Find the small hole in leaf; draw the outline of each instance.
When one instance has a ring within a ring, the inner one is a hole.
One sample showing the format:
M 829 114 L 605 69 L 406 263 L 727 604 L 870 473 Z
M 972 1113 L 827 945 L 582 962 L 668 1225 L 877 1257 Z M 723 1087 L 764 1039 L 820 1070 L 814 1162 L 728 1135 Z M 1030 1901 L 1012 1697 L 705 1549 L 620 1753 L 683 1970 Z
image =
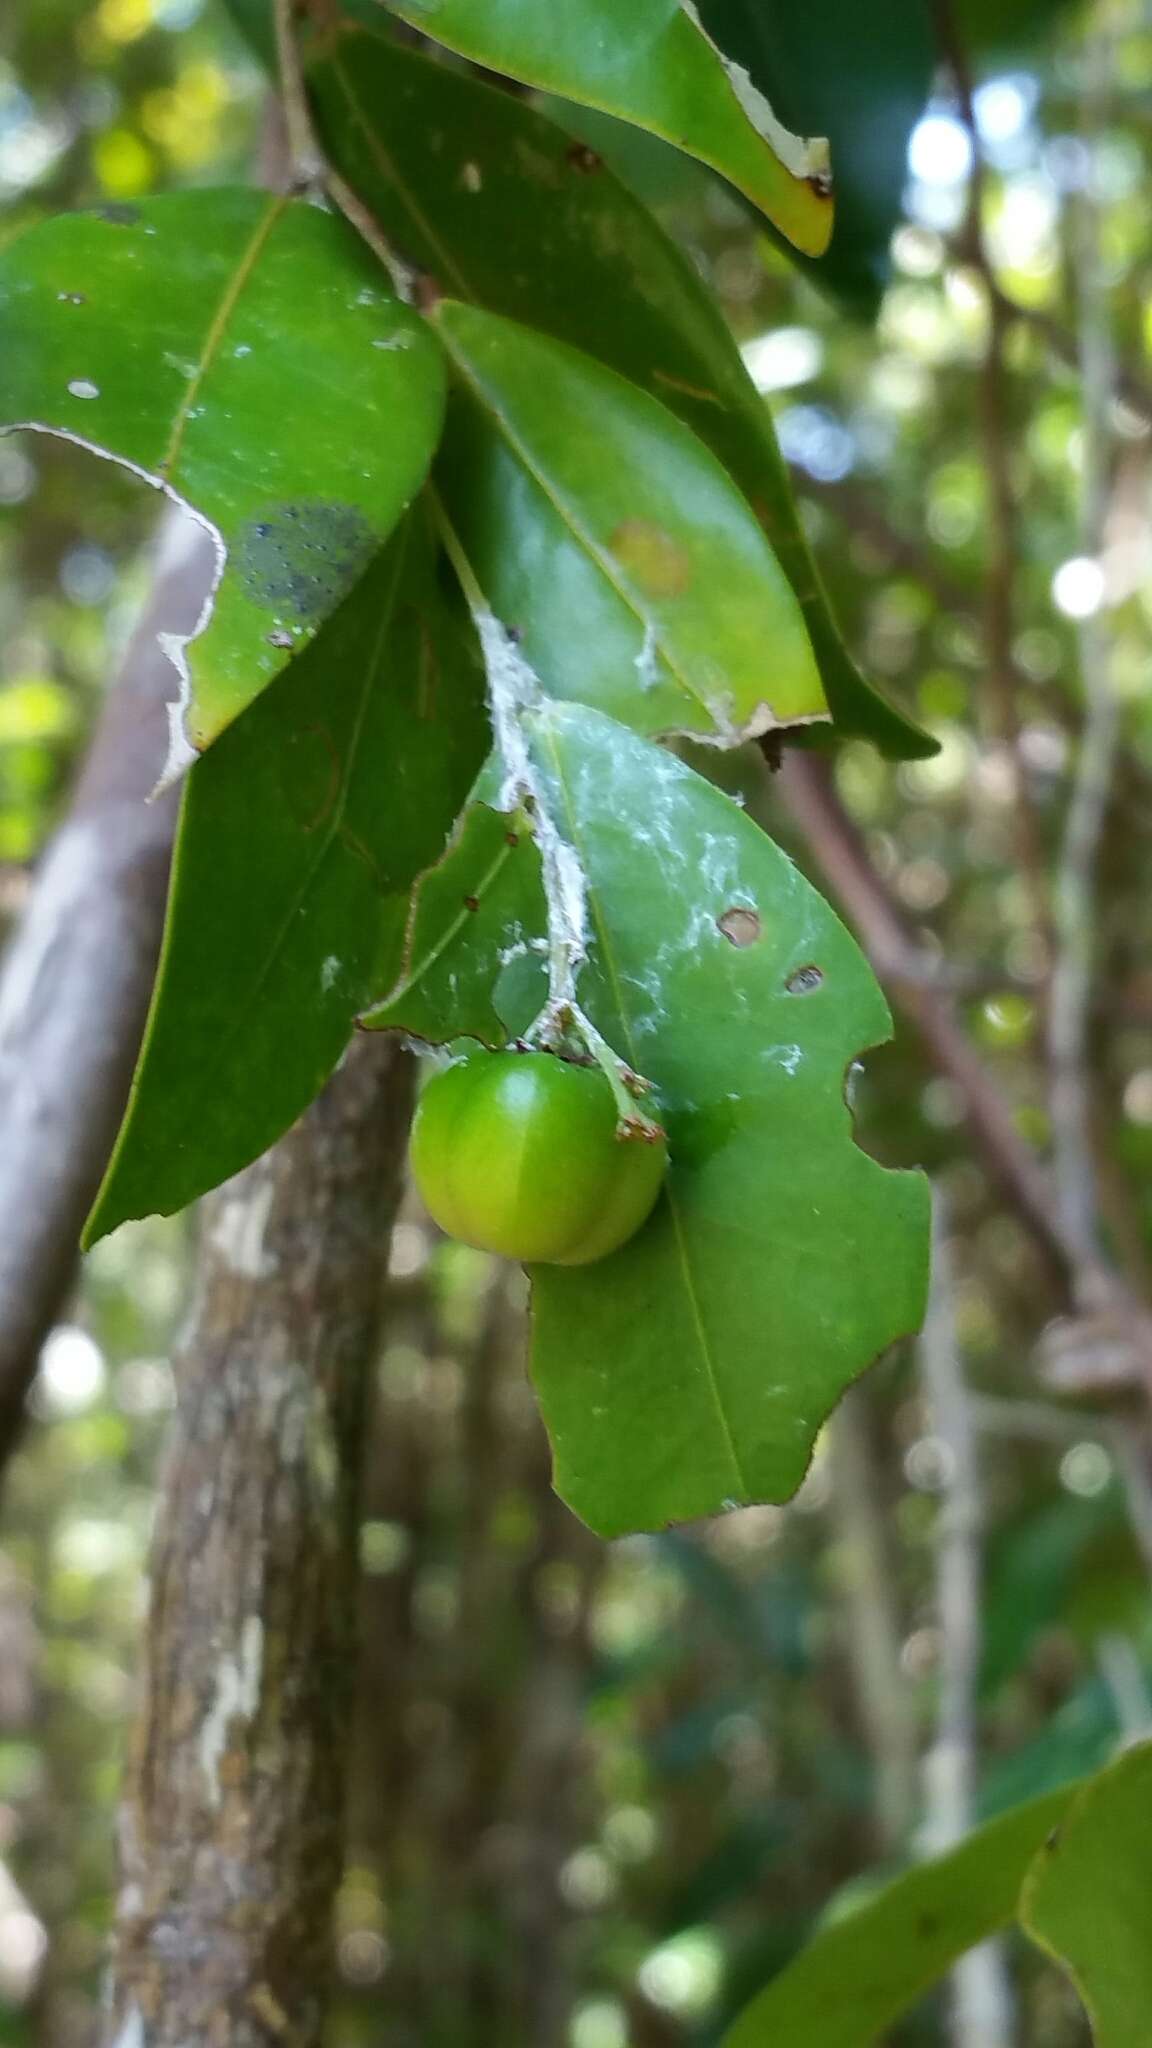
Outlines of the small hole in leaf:
M 734 906 L 723 913 L 717 921 L 719 930 L 735 947 L 744 948 L 758 941 L 762 933 L 762 927 L 759 915 L 756 911 L 745 907 Z
M 797 995 L 803 995 L 813 992 L 822 985 L 824 978 L 823 971 L 814 964 L 807 964 L 792 972 L 786 983 L 787 992 Z

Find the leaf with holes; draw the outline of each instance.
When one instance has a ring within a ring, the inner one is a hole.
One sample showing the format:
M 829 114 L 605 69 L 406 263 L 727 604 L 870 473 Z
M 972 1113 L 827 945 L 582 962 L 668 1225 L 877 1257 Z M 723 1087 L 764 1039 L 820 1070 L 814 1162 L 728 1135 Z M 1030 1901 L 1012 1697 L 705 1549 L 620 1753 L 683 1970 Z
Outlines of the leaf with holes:
M 556 823 L 579 855 L 588 884 L 591 934 L 578 992 L 594 1023 L 617 1051 L 652 1082 L 672 1153 L 668 1188 L 649 1224 L 623 1250 L 589 1268 L 533 1268 L 533 1372 L 554 1450 L 556 1487 L 593 1529 L 607 1537 L 790 1495 L 804 1474 L 817 1430 L 849 1382 L 922 1315 L 927 1272 L 928 1203 L 922 1176 L 884 1170 L 854 1143 L 844 1077 L 858 1052 L 888 1036 L 889 1014 L 864 958 L 834 914 L 772 841 L 722 794 L 674 757 L 584 706 L 551 704 L 528 716 L 537 771 Z M 507 1037 L 522 1033 L 540 1006 L 540 985 L 509 978 L 517 947 L 533 950 L 524 892 L 506 924 L 456 914 L 468 880 L 457 872 L 447 908 L 427 897 L 418 958 L 410 955 L 405 986 L 377 1020 L 445 1039 L 496 1020 Z M 467 1023 L 453 1004 L 453 988 L 468 989 Z
M 90 1243 L 130 1216 L 175 1211 L 246 1164 L 276 1139 L 315 1096 L 348 1041 L 356 1012 L 398 969 L 407 891 L 416 872 L 437 860 L 489 742 L 472 639 L 436 594 L 429 543 L 415 514 L 306 652 L 249 708 L 191 773 L 181 820 L 164 948 L 149 1025 L 121 1137 L 86 1232 Z
M 75 440 L 139 472 L 145 480 L 188 504 L 216 538 L 219 584 L 193 641 L 166 643 L 184 684 L 184 723 L 174 721 L 170 773 L 210 742 L 309 640 L 363 572 L 420 486 L 440 431 L 443 403 L 442 355 L 426 325 L 394 297 L 376 263 L 345 223 L 308 205 L 243 190 L 191 192 L 54 219 L 18 238 L 0 254 L 0 346 L 5 427 L 30 426 Z
M 1152 1745 L 1144 1742 L 1086 1783 L 1049 1843 L 1040 1849 L 1026 1882 L 1020 1917 L 1025 1930 L 1068 1971 L 1088 2010 L 1096 2048 L 1133 2048 L 1152 2039 L 1152 1958 L 1148 1903 L 1152 1890 Z
M 490 70 L 611 114 L 658 135 L 716 170 L 752 200 L 795 246 L 817 256 L 827 245 L 832 226 L 828 152 L 823 140 L 806 141 L 787 132 L 741 67 L 731 64 L 710 38 L 690 0 L 566 0 L 562 6 L 543 7 L 534 0 L 428 0 L 384 0 L 389 9 L 429 37 Z
M 896 1338 L 920 1324 L 927 1276 L 928 1200 L 922 1176 L 884 1170 L 854 1143 L 844 1079 L 856 1055 L 889 1035 L 888 1011 L 864 958 L 838 919 L 779 849 L 725 797 L 675 758 L 580 707 L 552 706 L 537 717 L 537 763 L 559 826 L 582 859 L 591 903 L 592 945 L 580 995 L 603 1036 L 654 1084 L 673 1159 L 666 1193 L 649 1224 L 622 1250 L 593 1268 L 538 1267 L 533 1273 L 533 1373 L 554 1449 L 557 1489 L 598 1533 L 612 1535 L 791 1495 L 805 1472 L 817 1431 L 848 1383 Z
M 690 264 L 649 213 L 594 155 L 534 108 L 377 34 L 355 31 L 325 42 L 308 75 L 327 151 L 405 256 L 436 278 L 441 288 L 576 346 L 658 398 L 708 445 L 751 503 L 803 609 L 835 727 L 793 728 L 793 741 L 863 735 L 894 759 L 932 755 L 936 745 L 858 673 L 836 630 L 801 526 L 769 413 L 712 298 Z M 520 493 L 517 514 L 523 534 L 532 507 Z
M 658 402 L 584 354 L 514 322 L 457 301 L 443 301 L 436 324 L 463 389 L 452 411 L 437 480 L 487 604 L 519 636 L 526 657 L 548 694 L 596 705 L 643 733 L 685 733 L 729 744 L 759 733 L 828 717 L 819 674 L 799 604 L 750 509 L 706 446 Z

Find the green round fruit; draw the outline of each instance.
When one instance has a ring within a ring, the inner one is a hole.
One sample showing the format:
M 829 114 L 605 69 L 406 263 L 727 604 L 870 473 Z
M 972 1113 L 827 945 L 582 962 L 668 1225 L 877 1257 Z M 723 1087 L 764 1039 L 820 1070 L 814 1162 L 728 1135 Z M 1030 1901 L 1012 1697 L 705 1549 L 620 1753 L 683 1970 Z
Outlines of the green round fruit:
M 478 1248 L 527 1263 L 584 1264 L 602 1258 L 626 1242 L 647 1218 L 657 1199 L 668 1161 L 664 1138 L 617 1134 L 618 1118 L 612 1091 L 602 1072 L 540 1051 L 495 1053 L 479 1049 L 436 1073 L 423 1090 L 413 1127 L 411 1158 L 417 1186 L 432 1217 L 448 1234 Z

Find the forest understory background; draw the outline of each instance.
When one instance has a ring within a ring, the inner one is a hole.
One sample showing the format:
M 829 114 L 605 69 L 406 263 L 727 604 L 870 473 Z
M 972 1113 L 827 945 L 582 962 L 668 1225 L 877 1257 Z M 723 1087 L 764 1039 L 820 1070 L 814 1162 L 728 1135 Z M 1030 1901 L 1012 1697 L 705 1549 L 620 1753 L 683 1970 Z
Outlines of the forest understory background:
M 745 1998 L 796 1950 L 830 1897 L 1152 1734 L 1152 1338 L 1143 1304 L 1152 1294 L 1152 693 L 1149 686 L 1152 253 L 1148 224 L 1152 15 L 1120 0 L 1029 39 L 944 11 L 938 91 L 911 140 L 906 208 L 876 326 L 846 321 L 696 167 L 625 138 L 616 161 L 687 245 L 720 297 L 775 421 L 837 616 L 857 657 L 941 742 L 936 758 L 894 768 L 862 743 L 770 773 L 753 751 L 719 770 L 837 905 L 871 954 L 898 1024 L 856 1079 L 859 1140 L 887 1163 L 926 1165 L 937 1192 L 937 1268 L 928 1325 L 857 1386 L 832 1421 L 796 1502 L 608 1547 L 586 1533 L 550 1490 L 547 1448 L 524 1375 L 521 1277 L 435 1234 L 409 1198 L 396 1233 L 360 1529 L 362 1664 L 331 2039 L 340 2048 L 710 2048 Z M 93 2038 L 114 1881 L 114 1822 L 144 1609 L 144 1565 L 199 1225 L 194 1215 L 127 1226 L 95 1250 L 41 1356 L 24 1428 L 19 1358 L 0 1358 L 0 2041 L 78 2048 Z M 189 0 L 25 0 L 0 23 L 0 238 L 58 208 L 245 176 L 260 145 L 264 82 L 220 7 Z M 0 439 L 0 919 L 14 929 L 68 808 L 107 797 L 75 778 L 153 575 L 154 501 L 121 473 L 47 437 Z M 1073 1992 L 1036 1954 L 984 1949 L 893 2039 L 966 2048 L 1080 2048 L 1088 2033 Z

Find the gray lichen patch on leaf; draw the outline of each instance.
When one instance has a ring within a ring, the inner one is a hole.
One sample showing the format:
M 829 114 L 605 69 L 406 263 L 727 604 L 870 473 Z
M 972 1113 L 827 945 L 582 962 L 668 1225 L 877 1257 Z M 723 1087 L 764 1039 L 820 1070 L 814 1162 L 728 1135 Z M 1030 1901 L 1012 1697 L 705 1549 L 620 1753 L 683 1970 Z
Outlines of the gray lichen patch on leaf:
M 300 200 L 239 189 L 175 193 L 115 211 L 60 216 L 31 228 L 0 249 L 0 356 L 4 363 L 4 427 L 30 425 L 82 441 L 195 509 L 234 569 L 244 553 L 248 573 L 218 578 L 213 605 L 198 629 L 191 677 L 178 647 L 170 648 L 184 683 L 182 731 L 175 734 L 170 775 L 216 738 L 266 686 L 350 589 L 419 490 L 440 430 L 445 382 L 441 352 L 417 315 L 381 288 L 368 306 L 354 300 L 376 268 L 347 224 Z M 298 628 L 289 647 L 269 637 L 285 627 Z
M 238 537 L 236 568 L 241 586 L 253 603 L 296 620 L 310 620 L 324 615 L 367 565 L 379 546 L 379 537 L 366 517 L 353 506 L 316 499 L 302 499 L 274 505 L 244 525 Z

